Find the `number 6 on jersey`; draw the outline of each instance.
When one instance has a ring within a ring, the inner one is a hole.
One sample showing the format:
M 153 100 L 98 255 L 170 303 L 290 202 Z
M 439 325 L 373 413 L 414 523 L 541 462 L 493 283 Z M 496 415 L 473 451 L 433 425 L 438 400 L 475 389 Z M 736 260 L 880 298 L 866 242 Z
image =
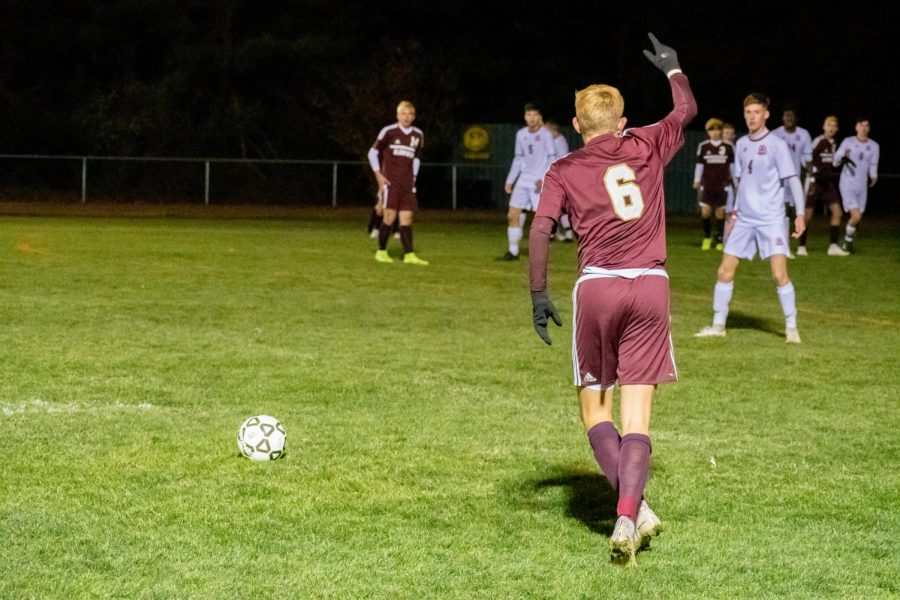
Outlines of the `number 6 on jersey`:
M 619 218 L 626 222 L 638 218 L 643 214 L 644 203 L 640 188 L 635 182 L 636 177 L 633 169 L 626 164 L 619 164 L 608 167 L 603 178 L 604 184 L 612 203 L 613 209 Z

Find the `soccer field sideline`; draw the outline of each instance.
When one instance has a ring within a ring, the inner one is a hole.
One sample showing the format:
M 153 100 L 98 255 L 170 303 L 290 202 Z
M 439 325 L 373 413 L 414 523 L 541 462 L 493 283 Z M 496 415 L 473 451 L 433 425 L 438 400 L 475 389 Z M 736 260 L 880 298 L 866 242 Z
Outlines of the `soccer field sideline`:
M 0 217 L 3 286 L 2 428 L 14 451 L 0 469 L 0 535 L 9 541 L 0 552 L 0 597 L 220 597 L 275 581 L 291 597 L 573 597 L 638 594 L 651 597 L 889 597 L 896 594 L 897 475 L 898 381 L 895 352 L 899 340 L 895 226 L 866 228 L 857 256 L 841 259 L 818 254 L 791 262 L 805 343 L 793 349 L 784 345 L 778 303 L 764 263 L 743 265 L 735 296 L 734 327 L 725 340 L 695 340 L 690 335 L 709 320 L 718 253 L 700 253 L 693 220 L 670 219 L 669 248 L 675 342 L 682 381 L 660 389 L 649 494 L 668 527 L 632 575 L 605 563 L 604 545 L 612 517 L 577 416 L 569 369 L 570 294 L 574 265 L 573 245 L 553 246 L 550 290 L 564 316 L 550 349 L 531 330 L 524 264 L 494 263 L 504 247 L 502 218 L 424 214 L 416 235 L 430 268 L 375 264 L 359 210 L 312 220 Z M 242 419 L 264 411 L 278 416 L 288 428 L 288 457 L 259 466 L 238 458 L 233 438 Z

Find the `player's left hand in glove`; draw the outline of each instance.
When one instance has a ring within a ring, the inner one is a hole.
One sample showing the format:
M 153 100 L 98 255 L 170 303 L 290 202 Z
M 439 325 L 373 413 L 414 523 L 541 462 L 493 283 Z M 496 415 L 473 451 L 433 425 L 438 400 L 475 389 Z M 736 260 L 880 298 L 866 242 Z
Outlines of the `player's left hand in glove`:
M 851 168 L 856 167 L 856 163 L 848 156 L 850 155 L 846 155 L 841 158 L 840 163 L 841 167 L 849 165 Z
M 535 330 L 542 340 L 549 345 L 553 345 L 547 331 L 548 317 L 552 318 L 557 326 L 562 326 L 562 321 L 556 309 L 545 291 L 539 292 L 532 292 L 533 320 Z
M 659 69 L 668 76 L 671 71 L 676 70 L 680 70 L 676 51 L 672 48 L 659 42 L 657 38 L 651 33 L 647 33 L 653 45 L 654 54 L 647 50 L 643 51 L 644 55 Z

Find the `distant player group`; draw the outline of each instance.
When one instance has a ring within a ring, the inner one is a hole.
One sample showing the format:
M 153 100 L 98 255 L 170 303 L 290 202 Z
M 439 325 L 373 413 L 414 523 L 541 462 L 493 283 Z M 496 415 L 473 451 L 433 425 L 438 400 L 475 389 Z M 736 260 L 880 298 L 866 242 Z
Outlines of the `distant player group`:
M 813 140 L 807 130 L 799 126 L 795 108 L 786 107 L 782 115 L 782 126 L 770 132 L 785 142 L 797 174 L 804 179 L 801 203 L 789 186 L 781 187 L 786 216 L 787 232 L 796 214 L 803 214 L 808 225 L 817 210 L 828 209 L 830 216 L 830 237 L 827 254 L 833 256 L 847 256 L 855 251 L 854 242 L 857 227 L 865 211 L 868 188 L 875 185 L 878 175 L 879 146 L 869 135 L 870 124 L 867 117 L 856 118 L 855 136 L 847 137 L 837 146 L 838 119 L 834 116 L 826 117 L 823 124 L 823 133 Z M 709 139 L 699 144 L 693 186 L 697 191 L 703 230 L 702 250 L 724 250 L 725 215 L 734 215 L 741 207 L 735 205 L 735 169 L 734 126 L 712 117 L 706 123 L 705 128 Z M 797 256 L 808 256 L 806 230 L 798 235 Z M 842 208 L 849 214 L 842 242 L 839 238 Z M 715 236 L 713 236 L 711 220 L 714 214 L 716 222 Z M 771 133 L 766 129 L 758 134 L 758 140 Z M 793 259 L 788 243 L 785 256 Z
M 655 386 L 678 379 L 670 331 L 669 279 L 666 270 L 664 169 L 684 143 L 684 127 L 697 115 L 697 105 L 674 50 L 650 35 L 654 50 L 643 54 L 668 78 L 674 107 L 665 118 L 651 126 L 625 129 L 624 98 L 614 86 L 592 84 L 576 93 L 574 126 L 585 146 L 569 154 L 564 138 L 545 125 L 537 105 L 525 104 L 525 127 L 517 132 L 515 156 L 504 187 L 510 196 L 507 218 L 508 249 L 501 260 L 518 260 L 526 211 L 534 214 L 528 240 L 533 327 L 545 344 L 552 344 L 547 328 L 551 319 L 557 326 L 563 324 L 546 288 L 551 239 L 578 241 L 579 274 L 573 290 L 572 370 L 583 422 L 596 461 L 617 497 L 617 517 L 609 543 L 611 559 L 634 565 L 636 553 L 661 531 L 661 522 L 644 497 L 651 451 L 650 424 Z M 806 224 L 819 204 L 829 205 L 832 217 L 832 240 L 828 254 L 843 256 L 852 251 L 855 232 L 866 205 L 866 191 L 877 179 L 878 145 L 868 138 L 869 120 L 859 119 L 855 136 L 836 146 L 837 119 L 826 118 L 822 135 L 813 142 L 797 124 L 795 111 L 785 110 L 784 127 L 768 131 L 769 98 L 756 92 L 743 99 L 743 114 L 749 133 L 734 142 L 734 128 L 714 118 L 705 123 L 710 139 L 698 147 L 695 179 L 704 225 L 703 251 L 715 247 L 723 252 L 713 296 L 713 323 L 695 335 L 699 337 L 723 337 L 739 259 L 768 258 L 785 320 L 785 341 L 800 343 L 794 289 L 787 272 L 790 235 L 785 223 L 785 203 L 794 205 L 793 234 L 800 242 L 797 254 L 806 255 Z M 416 203 L 415 186 L 423 140 L 421 131 L 412 126 L 414 107 L 406 101 L 397 107 L 398 123 L 382 129 L 369 154 L 383 210 L 376 261 L 392 262 L 386 251 L 391 224 L 399 217 L 405 264 L 428 265 L 413 252 L 411 226 Z M 849 215 L 842 248 L 837 245 L 841 200 Z M 619 389 L 620 429 L 614 424 L 614 389 Z M 801 168 L 806 170 L 806 191 L 800 181 Z M 842 169 L 836 185 L 836 169 Z

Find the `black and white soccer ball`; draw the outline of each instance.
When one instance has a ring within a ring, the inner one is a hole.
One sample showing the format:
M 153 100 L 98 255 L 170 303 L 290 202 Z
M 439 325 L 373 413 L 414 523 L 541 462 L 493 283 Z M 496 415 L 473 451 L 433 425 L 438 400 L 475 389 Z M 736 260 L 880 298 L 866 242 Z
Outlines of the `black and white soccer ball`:
M 242 423 L 238 431 L 237 438 L 238 447 L 242 455 L 254 461 L 264 461 L 275 460 L 283 456 L 285 451 L 286 432 L 282 423 L 272 416 L 266 415 L 257 415 L 249 418 Z

